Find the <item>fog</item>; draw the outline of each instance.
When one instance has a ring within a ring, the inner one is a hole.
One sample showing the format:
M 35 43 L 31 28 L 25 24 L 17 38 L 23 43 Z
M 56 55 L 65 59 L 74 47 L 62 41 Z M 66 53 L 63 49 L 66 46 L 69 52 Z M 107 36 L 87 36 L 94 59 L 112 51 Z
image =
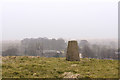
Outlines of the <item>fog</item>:
M 46 0 L 10 0 L 12 1 L 7 0 L 1 1 L 0 2 L 0 33 L 0 41 L 2 40 L 2 43 L 0 42 L 0 47 L 2 47 L 1 52 L 2 49 L 2 56 L 31 56 L 52 57 L 65 57 L 66 53 L 67 43 L 70 40 L 77 40 L 79 48 L 79 54 L 82 54 L 83 59 L 84 58 L 92 58 L 107 59 L 105 58 L 113 59 L 117 59 L 118 57 L 118 40 L 117 42 L 118 36 L 118 0 L 82 0 L 81 1 L 77 0 L 57 0 L 59 1 L 53 0 L 50 1 Z
M 55 39 L 56 38 L 49 39 L 46 37 L 42 38 L 40 37 L 38 38 L 26 38 L 20 41 L 11 41 L 7 42 L 6 41 L 4 42 L 3 40 L 2 46 L 3 44 L 2 52 L 2 56 L 32 56 L 49 57 L 64 57 L 66 56 L 67 48 L 68 41 L 65 40 L 61 38 Z M 109 40 L 77 40 L 79 48 L 79 54 L 81 54 L 81 57 L 85 58 L 88 57 L 86 58 L 91 58 L 108 59 L 118 59 L 118 45 L 117 41 Z
M 68 0 L 62 1 L 57 1 L 51 0 L 53 1 L 49 1 L 39 0 L 41 1 L 33 0 L 19 0 L 17 1 L 13 0 L 11 1 L 7 0 L 3 0 L 1 4 L 2 8 L 1 10 L 2 18 L 0 22 L 2 23 L 2 40 L 21 40 L 25 38 L 35 38 L 39 37 L 58 38 L 63 38 L 67 40 L 74 39 L 117 39 L 118 35 L 118 1 L 116 0 L 92 0 L 90 1 L 86 0 L 76 1 L 78 0 L 66 1 Z

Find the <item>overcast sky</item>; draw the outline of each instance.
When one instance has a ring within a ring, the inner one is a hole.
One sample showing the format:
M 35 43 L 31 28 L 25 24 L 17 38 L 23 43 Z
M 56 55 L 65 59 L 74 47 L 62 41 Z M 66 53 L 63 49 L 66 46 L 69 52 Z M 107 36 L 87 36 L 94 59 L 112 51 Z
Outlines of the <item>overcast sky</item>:
M 75 38 L 73 39 L 86 38 L 117 38 L 118 36 L 118 0 L 57 0 L 59 1 L 53 0 L 49 0 L 51 1 L 45 0 L 3 0 L 3 1 L 0 5 L 1 6 L 3 6 L 0 9 L 0 17 L 2 17 L 0 20 L 2 31 L 2 39 L 5 40 L 17 40 L 25 38 L 47 37 L 50 38 L 58 38 L 62 37 L 63 38 L 70 39 Z

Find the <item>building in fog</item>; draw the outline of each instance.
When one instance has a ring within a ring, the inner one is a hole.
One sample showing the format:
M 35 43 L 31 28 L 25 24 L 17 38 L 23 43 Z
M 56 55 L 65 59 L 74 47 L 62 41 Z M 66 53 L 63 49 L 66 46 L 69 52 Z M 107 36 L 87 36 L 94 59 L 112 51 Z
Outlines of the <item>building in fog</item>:
M 62 57 L 62 52 L 54 50 L 43 50 L 43 56 L 46 57 Z

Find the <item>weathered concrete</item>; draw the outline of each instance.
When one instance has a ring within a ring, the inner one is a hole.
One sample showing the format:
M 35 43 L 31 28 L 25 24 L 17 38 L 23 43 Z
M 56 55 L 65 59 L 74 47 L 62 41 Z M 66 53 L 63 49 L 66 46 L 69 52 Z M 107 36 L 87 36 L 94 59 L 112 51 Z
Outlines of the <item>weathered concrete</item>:
M 71 61 L 80 61 L 79 54 L 79 50 L 77 41 L 69 41 L 68 44 L 66 58 L 66 60 Z

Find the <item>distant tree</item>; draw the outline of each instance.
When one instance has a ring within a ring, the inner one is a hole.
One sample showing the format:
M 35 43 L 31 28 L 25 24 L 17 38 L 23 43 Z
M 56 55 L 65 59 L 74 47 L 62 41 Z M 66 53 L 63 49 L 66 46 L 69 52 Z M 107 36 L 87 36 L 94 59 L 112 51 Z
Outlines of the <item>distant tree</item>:
M 57 40 L 57 50 L 65 50 L 66 46 L 66 44 L 64 40 L 65 39 L 60 38 L 58 39 Z
M 90 45 L 87 40 L 81 40 L 81 42 L 79 44 L 80 50 L 79 48 L 80 52 L 80 54 L 81 52 L 83 57 L 87 57 L 94 58 L 95 55 L 94 54 L 90 47 Z
M 82 49 L 82 53 L 83 57 L 94 58 L 94 55 L 92 51 L 89 46 L 85 45 Z
M 25 39 L 21 41 L 22 49 L 25 55 L 36 56 L 38 56 L 43 53 L 44 50 L 56 50 L 60 51 L 61 50 L 65 50 L 66 46 L 66 44 L 64 40 L 64 39 L 61 38 L 56 40 L 57 39 L 52 38 L 54 39 L 49 39 L 45 37 L 46 38 L 38 38 L 34 39 L 34 38 L 29 39 Z
M 18 56 L 18 49 L 16 48 L 13 48 L 9 49 L 3 52 L 2 55 L 3 56 Z

